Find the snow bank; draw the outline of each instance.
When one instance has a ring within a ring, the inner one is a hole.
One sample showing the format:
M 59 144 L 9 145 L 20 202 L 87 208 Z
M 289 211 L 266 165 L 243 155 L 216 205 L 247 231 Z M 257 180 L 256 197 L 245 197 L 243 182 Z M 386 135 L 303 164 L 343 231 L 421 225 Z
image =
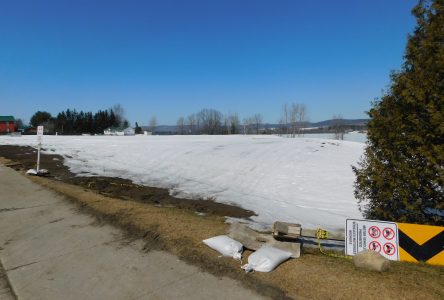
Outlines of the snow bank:
M 47 152 L 65 155 L 65 164 L 75 173 L 85 176 L 104 175 L 130 179 L 137 183 L 153 186 L 169 188 L 173 194 L 184 197 L 215 197 L 218 202 L 232 203 L 259 213 L 253 220 L 262 224 L 270 224 L 276 220 L 301 223 L 305 227 L 323 227 L 332 230 L 340 230 L 344 228 L 346 218 L 361 218 L 353 192 L 354 175 L 350 165 L 355 165 L 363 152 L 364 144 L 355 142 L 340 141 L 306 138 L 282 138 L 275 136 L 143 136 L 121 137 L 91 136 L 43 136 L 43 145 Z M 25 136 L 18 138 L 1 136 L 0 145 L 24 145 L 37 146 L 37 136 Z

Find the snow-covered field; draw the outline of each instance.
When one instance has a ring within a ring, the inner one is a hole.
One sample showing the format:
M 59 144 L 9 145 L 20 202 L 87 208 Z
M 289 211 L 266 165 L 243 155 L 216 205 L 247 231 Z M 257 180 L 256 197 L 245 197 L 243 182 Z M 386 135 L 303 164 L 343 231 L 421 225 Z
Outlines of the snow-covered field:
M 354 131 L 355 132 L 351 132 L 344 134 L 344 140 L 347 141 L 351 141 L 365 143 L 367 140 L 367 135 L 363 133 L 361 133 Z M 306 133 L 303 137 L 310 138 L 317 138 L 330 139 L 334 140 L 335 139 L 334 134 L 324 133 L 313 133 L 315 134 Z
M 88 136 L 43 136 L 43 144 L 47 152 L 65 156 L 65 162 L 74 173 L 85 175 L 96 175 L 115 176 L 132 180 L 137 183 L 153 186 L 170 188 L 172 193 L 185 197 L 215 197 L 218 202 L 233 203 L 256 212 L 259 216 L 252 218 L 259 224 L 270 224 L 276 220 L 301 223 L 304 227 L 315 228 L 319 226 L 332 230 L 340 230 L 344 228 L 346 218 L 361 218 L 353 192 L 354 175 L 350 166 L 356 164 L 363 152 L 364 143 L 310 138 L 283 138 L 275 136 L 140 136 L 124 137 Z M 37 146 L 37 136 L 11 137 L 1 136 L 0 145 L 24 145 Z

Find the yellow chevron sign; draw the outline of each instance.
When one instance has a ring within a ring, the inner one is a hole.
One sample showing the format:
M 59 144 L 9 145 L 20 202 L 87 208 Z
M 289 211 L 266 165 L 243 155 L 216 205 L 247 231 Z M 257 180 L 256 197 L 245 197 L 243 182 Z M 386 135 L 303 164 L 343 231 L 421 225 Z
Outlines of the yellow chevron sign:
M 421 261 L 431 264 L 438 265 L 444 265 L 444 227 L 437 226 L 421 225 L 402 223 L 397 223 L 399 239 L 399 259 L 402 261 L 416 262 Z

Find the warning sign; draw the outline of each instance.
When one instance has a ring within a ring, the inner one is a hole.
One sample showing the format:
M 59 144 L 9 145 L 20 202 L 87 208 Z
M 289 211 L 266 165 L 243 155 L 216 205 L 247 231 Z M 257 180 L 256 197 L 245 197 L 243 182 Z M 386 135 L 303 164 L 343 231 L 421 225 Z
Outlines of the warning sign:
M 372 250 L 391 260 L 399 260 L 398 246 L 398 228 L 397 223 L 389 222 L 366 220 L 347 219 L 346 224 L 346 230 L 345 234 L 346 238 L 346 255 L 354 255 L 364 250 Z
M 444 265 L 444 227 L 436 226 L 422 225 L 401 223 L 397 223 L 399 228 L 399 236 L 400 260 L 414 262 L 422 261 L 431 264 L 440 265 Z

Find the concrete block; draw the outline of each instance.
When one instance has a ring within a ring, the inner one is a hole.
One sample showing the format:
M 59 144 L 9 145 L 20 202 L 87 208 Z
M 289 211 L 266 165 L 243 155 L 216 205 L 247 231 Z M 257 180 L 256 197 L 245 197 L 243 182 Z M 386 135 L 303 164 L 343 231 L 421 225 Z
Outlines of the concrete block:
M 301 250 L 301 244 L 298 242 L 283 241 L 275 240 L 271 234 L 266 234 L 257 232 L 253 229 L 249 228 L 247 224 L 236 223 L 232 223 L 229 232 L 228 236 L 242 243 L 245 248 L 252 250 L 257 250 L 264 245 L 269 245 L 285 251 L 291 252 L 294 259 L 300 257 Z

